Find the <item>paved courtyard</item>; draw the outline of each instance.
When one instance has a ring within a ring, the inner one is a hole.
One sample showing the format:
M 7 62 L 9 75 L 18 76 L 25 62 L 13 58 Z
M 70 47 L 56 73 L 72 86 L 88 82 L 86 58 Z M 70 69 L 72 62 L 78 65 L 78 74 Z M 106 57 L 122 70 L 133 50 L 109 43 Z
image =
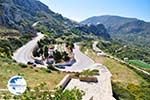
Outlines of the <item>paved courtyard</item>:
M 72 78 L 68 84 L 65 89 L 71 89 L 75 87 L 79 89 L 84 91 L 85 93 L 85 97 L 84 95 L 83 100 L 91 100 L 89 99 L 94 100 L 115 100 L 112 95 L 111 79 L 111 74 L 106 67 L 102 66 L 98 67 L 98 68 L 100 72 L 100 75 L 98 76 L 96 76 L 98 80 L 98 82 L 97 83 L 89 82 L 91 83 L 81 81 L 78 79 L 74 79 Z

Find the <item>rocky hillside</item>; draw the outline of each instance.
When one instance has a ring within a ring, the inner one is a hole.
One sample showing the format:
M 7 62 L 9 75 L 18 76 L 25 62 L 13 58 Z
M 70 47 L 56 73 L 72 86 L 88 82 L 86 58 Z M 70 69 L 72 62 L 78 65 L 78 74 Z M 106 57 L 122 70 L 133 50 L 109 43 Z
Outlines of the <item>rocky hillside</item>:
M 66 28 L 73 24 L 74 23 L 70 20 L 61 16 L 60 14 L 57 14 L 52 11 L 47 7 L 49 6 L 44 5 L 44 4 L 37 0 L 0 0 L 0 25 L 9 28 L 17 29 L 18 30 L 22 33 L 32 32 L 33 34 L 34 30 L 31 25 L 37 21 L 39 21 L 43 24 L 48 27 L 49 29 L 52 25 L 54 29 L 60 28 L 58 29 L 60 30 L 64 29 Z M 55 27 L 56 26 L 58 27 Z
M 75 26 L 79 26 L 78 23 L 75 22 L 62 16 L 63 15 L 54 12 L 49 9 L 48 6 L 44 5 L 44 4 L 37 0 L 0 0 L 0 26 L 6 27 L 6 29 L 15 29 L 17 32 L 17 30 L 24 34 L 27 33 L 35 33 L 36 31 L 40 31 L 47 34 L 52 33 L 57 34 L 70 33 L 73 31 L 71 31 Z M 89 26 L 91 27 L 86 26 L 78 28 L 81 32 L 82 33 L 90 33 L 99 37 L 99 36 L 104 38 L 105 39 L 111 38 L 110 37 L 107 31 L 103 25 L 101 23 L 100 25 L 94 26 Z M 32 25 L 36 22 L 37 23 L 36 26 Z M 86 28 L 87 29 L 86 31 L 82 28 Z
M 85 20 L 80 23 L 83 24 L 92 24 L 96 25 L 100 23 L 105 25 L 108 31 L 115 40 L 117 39 L 126 42 L 124 43 L 128 43 L 133 44 L 134 43 L 138 45 L 145 45 L 150 44 L 150 39 L 149 41 L 150 35 L 150 23 L 148 22 L 143 21 L 135 18 L 128 18 L 116 16 L 111 16 L 105 15 L 107 16 L 102 16 L 92 17 Z
M 89 18 L 81 22 L 81 24 L 94 24 L 95 25 L 101 23 L 105 25 L 108 30 L 108 31 L 112 32 L 113 31 L 117 31 L 120 27 L 121 26 L 129 22 L 137 21 L 137 19 L 133 18 L 127 18 L 116 16 L 109 16 L 105 15 L 107 16 L 99 16 L 95 17 L 97 16 Z
M 54 12 L 49 9 L 46 5 L 42 3 L 38 0 L 0 0 L 0 26 L 6 27 L 4 28 L 7 29 L 14 29 L 17 31 L 18 31 L 23 34 L 28 33 L 36 33 L 36 31 L 40 31 L 47 34 L 52 33 L 56 34 L 71 33 L 72 28 L 79 24 L 75 22 L 62 16 L 63 15 Z M 84 32 L 90 33 L 88 32 L 92 33 L 97 36 L 101 36 L 106 39 L 110 37 L 109 36 L 106 29 L 105 29 L 103 25 L 102 25 L 95 26 L 88 27 L 93 29 L 92 30 L 88 29 L 88 31 L 84 31 L 80 33 L 86 33 Z M 37 22 L 36 26 L 31 26 L 36 22 Z M 97 27 L 101 27 L 98 30 L 97 29 L 96 31 Z M 82 31 L 82 30 L 83 29 L 79 30 Z M 4 34 L 7 35 L 7 33 Z
M 93 34 L 97 36 L 101 36 L 102 38 L 106 40 L 110 40 L 110 36 L 107 31 L 107 30 L 103 24 L 91 25 L 93 24 L 89 25 L 81 25 L 76 27 L 76 29 L 77 29 L 84 32 L 84 33 L 89 34 L 93 33 Z

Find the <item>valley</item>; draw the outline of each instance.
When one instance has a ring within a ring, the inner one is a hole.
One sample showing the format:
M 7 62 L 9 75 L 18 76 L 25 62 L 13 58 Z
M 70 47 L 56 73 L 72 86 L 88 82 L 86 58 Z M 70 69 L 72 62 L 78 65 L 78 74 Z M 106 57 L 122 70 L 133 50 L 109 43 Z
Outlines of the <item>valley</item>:
M 150 47 L 150 22 L 135 18 L 124 17 L 113 15 L 104 15 L 91 17 L 79 22 L 70 19 L 58 13 L 52 11 L 50 6 L 38 0 L 0 0 L 0 99 L 5 100 L 13 99 L 16 100 L 84 100 L 150 100 L 149 92 L 150 94 Z M 11 93 L 8 87 L 8 80 L 12 77 L 17 75 L 22 77 L 26 80 L 27 84 L 26 90 L 23 94 L 17 95 Z

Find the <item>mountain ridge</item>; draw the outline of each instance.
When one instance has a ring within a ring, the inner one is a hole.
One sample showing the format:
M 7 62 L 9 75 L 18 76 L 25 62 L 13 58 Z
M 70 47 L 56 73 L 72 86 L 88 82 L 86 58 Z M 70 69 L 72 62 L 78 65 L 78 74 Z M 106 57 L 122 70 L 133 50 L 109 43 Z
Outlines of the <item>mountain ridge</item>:
M 98 23 L 104 24 L 106 28 L 110 34 L 113 39 L 116 40 L 120 40 L 126 43 L 142 45 L 149 46 L 150 48 L 150 39 L 149 41 L 150 35 L 150 22 L 146 22 L 142 20 L 140 20 L 136 18 L 129 18 L 117 16 L 112 16 L 108 15 L 110 16 L 104 16 L 92 17 L 85 20 L 80 23 L 81 24 L 92 24 L 96 25 Z
M 61 14 L 56 13 L 49 9 L 49 7 L 41 2 L 37 0 L 4 0 L 6 1 L 1 0 L 0 3 L 0 15 L 1 13 L 0 20 L 0 25 L 3 26 L 20 31 L 22 34 L 29 33 L 35 33 L 38 31 L 40 31 L 44 33 L 52 33 L 57 34 L 69 33 L 73 32 L 71 31 L 78 23 L 67 18 L 62 16 Z M 103 36 L 105 39 L 105 33 L 107 37 L 108 34 L 107 31 L 106 33 L 103 32 L 99 34 L 94 34 L 92 35 Z M 40 22 L 34 27 L 32 27 L 32 26 L 35 22 Z M 102 30 L 105 30 L 105 27 L 101 27 Z
M 1 13 L 0 20 L 0 25 L 10 28 L 13 28 L 18 30 L 23 33 L 29 32 L 34 33 L 34 29 L 31 27 L 34 22 L 41 20 L 44 20 L 41 22 L 50 22 L 48 23 L 49 25 L 47 26 L 52 26 L 57 25 L 61 28 L 60 31 L 63 27 L 65 30 L 65 26 L 68 26 L 65 23 L 65 21 L 70 24 L 74 23 L 68 19 L 63 17 L 62 15 L 55 13 L 49 9 L 46 5 L 37 0 L 6 0 L 4 1 L 0 1 L 0 9 Z
M 86 33 L 87 35 L 87 33 L 90 34 L 92 33 L 97 36 L 101 36 L 103 39 L 107 40 L 111 40 L 111 38 L 107 30 L 103 24 L 99 24 L 95 25 L 91 24 L 92 25 L 80 25 L 75 28 Z

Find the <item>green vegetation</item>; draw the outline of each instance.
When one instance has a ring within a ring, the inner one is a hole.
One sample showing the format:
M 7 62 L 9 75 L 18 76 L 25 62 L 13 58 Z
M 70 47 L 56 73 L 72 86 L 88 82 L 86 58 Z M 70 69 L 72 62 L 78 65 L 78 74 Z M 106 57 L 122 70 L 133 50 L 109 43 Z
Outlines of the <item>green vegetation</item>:
M 36 30 L 41 32 L 48 36 L 52 36 L 50 35 L 54 32 L 48 30 L 50 29 L 47 27 L 47 26 L 39 24 L 36 25 Z
M 150 64 L 148 64 L 142 61 L 138 60 L 130 60 L 129 63 L 139 67 L 146 68 L 150 68 Z
M 40 41 L 37 42 L 38 46 L 35 48 L 34 48 L 33 52 L 33 56 L 36 57 L 44 56 L 46 59 L 48 56 L 48 48 L 49 46 L 53 46 L 56 42 L 54 38 L 53 37 L 49 38 L 50 37 L 45 36 L 45 38 L 40 40 Z
M 113 59 L 106 57 L 97 56 L 97 54 L 92 50 L 91 49 L 89 44 L 87 44 L 87 46 L 85 45 L 81 47 L 81 50 L 90 57 L 98 63 L 102 63 L 104 65 L 109 69 L 112 74 L 112 86 L 114 94 L 114 96 L 120 100 L 149 100 L 150 98 L 149 94 L 150 92 L 150 83 L 149 76 L 147 76 L 142 73 L 138 71 L 133 69 L 127 65 L 125 64 L 123 64 Z
M 80 75 L 89 76 L 99 75 L 99 70 L 95 70 L 97 69 L 93 70 L 84 70 L 84 71 L 80 73 Z
M 82 100 L 82 98 L 85 94 L 83 91 L 76 88 L 74 88 L 70 90 L 64 90 L 66 91 L 61 90 L 61 89 L 56 91 L 54 94 L 54 97 L 50 100 Z
M 22 46 L 22 42 L 18 39 L 13 38 L 9 38 L 7 39 L 0 39 L 0 53 L 1 57 L 8 56 L 6 57 L 11 57 L 12 54 L 14 50 L 15 50 L 20 46 Z M 17 45 L 16 46 L 16 44 L 17 44 Z
M 83 95 L 84 97 L 84 93 L 83 91 L 76 88 L 74 88 L 70 90 L 64 90 L 61 88 L 57 88 L 53 90 L 55 91 L 51 91 L 46 87 L 48 86 L 44 83 L 41 84 L 33 89 L 35 90 L 33 92 L 29 87 L 28 89 L 25 93 L 19 96 L 13 96 L 9 94 L 2 94 L 6 96 L 2 97 L 4 99 L 10 99 L 25 100 L 82 100 Z M 0 97 L 1 99 L 1 95 Z
M 71 42 L 66 42 L 66 47 L 72 52 L 74 48 L 74 43 L 70 41 Z
M 8 36 L 6 37 L 15 36 L 19 36 L 19 31 L 18 31 L 14 29 L 10 29 L 0 26 L 0 37 L 4 37 Z
M 66 73 L 61 72 L 53 70 L 51 70 L 51 73 L 47 73 L 46 69 L 44 68 L 39 68 L 33 67 L 28 65 L 26 68 L 22 68 L 21 66 L 25 66 L 21 64 L 17 64 L 12 60 L 8 58 L 1 58 L 0 56 L 0 78 L 1 76 L 0 88 L 5 88 L 7 87 L 7 83 L 10 77 L 17 75 L 19 75 L 23 76 L 26 80 L 28 84 L 29 87 L 33 89 L 35 87 L 39 85 L 40 83 L 45 82 L 48 86 L 49 89 L 54 89 L 57 84 L 61 81 L 66 74 Z
M 26 68 L 29 67 L 25 64 L 21 63 L 17 64 L 22 68 Z
M 67 42 L 66 42 L 66 38 L 64 37 L 60 37 L 62 38 L 57 37 L 57 35 L 55 36 L 53 35 L 49 37 L 48 36 L 43 39 L 42 38 L 39 42 L 38 40 L 38 47 L 34 49 L 33 54 L 33 56 L 37 57 L 35 56 L 39 57 L 44 55 L 44 58 L 47 58 L 49 56 L 48 51 L 48 47 L 54 47 L 54 43 L 55 45 L 57 40 L 57 44 L 61 44 L 66 43 L 66 45 L 66 46 L 70 53 L 71 51 L 72 53 L 74 46 L 74 45 L 72 41 L 73 40 L 71 40 Z M 61 52 L 57 50 L 55 50 L 51 56 L 53 56 L 54 59 L 56 63 L 58 63 L 62 61 L 69 61 L 70 59 L 69 55 L 66 51 L 62 52 Z M 61 38 L 61 43 L 60 41 Z
M 107 16 L 103 16 L 93 17 L 89 18 L 81 22 L 81 23 L 88 24 L 92 24 L 97 25 L 97 23 L 100 23 L 105 25 L 107 29 L 107 30 L 111 36 L 112 39 L 119 42 L 119 43 L 123 43 L 133 45 L 137 45 L 139 47 L 150 47 L 150 41 L 149 37 L 150 37 L 149 31 L 150 33 L 149 27 L 150 27 L 149 23 L 142 21 L 138 19 L 131 18 L 127 18 L 119 16 L 112 16 L 108 15 L 110 16 L 105 15 Z
M 47 58 L 49 56 L 48 51 L 48 47 L 46 45 L 44 48 L 44 57 Z
M 114 93 L 116 98 L 120 99 L 121 100 L 149 100 L 150 99 L 149 94 L 150 90 L 148 89 L 150 89 L 148 85 L 147 86 L 142 84 L 140 86 L 132 83 L 129 83 L 127 86 L 127 88 L 123 88 L 125 87 L 121 86 L 121 83 L 119 82 L 115 83 L 113 83 L 113 91 L 116 93 Z
M 66 51 L 62 52 L 61 52 L 57 50 L 56 49 L 53 53 L 53 56 L 56 63 L 58 63 L 62 61 L 69 61 L 70 59 L 70 57 L 69 57 L 67 52 Z
M 31 40 L 32 36 L 30 35 L 23 35 L 25 36 L 21 36 L 17 38 L 15 37 L 2 38 L 2 40 L 0 37 L 0 56 L 3 57 L 9 57 L 10 58 L 15 50 L 22 46 L 22 45 L 26 43 L 30 40 Z
M 129 64 L 131 64 L 140 68 L 150 73 L 150 64 L 148 64 L 140 60 L 129 60 Z M 141 74 L 147 81 L 149 78 L 147 80 L 147 75 L 146 78 L 144 74 L 144 76 Z M 139 71 L 138 73 L 140 74 Z
M 123 34 L 125 33 L 119 33 L 117 34 L 111 34 L 111 37 L 116 41 L 118 41 L 122 43 L 128 44 L 135 45 L 139 47 L 145 48 L 150 47 L 150 43 L 149 38 L 150 34 L 142 33 L 138 34 L 132 33 L 128 34 L 130 33 L 126 34 L 127 33 Z
M 56 63 L 57 63 L 61 62 L 62 56 L 61 52 L 60 52 L 56 50 L 56 51 L 53 52 L 53 56 Z
M 60 72 L 51 64 L 50 63 L 47 67 L 47 72 L 51 73 L 52 71 L 56 71 Z
M 19 37 L 20 42 L 21 40 L 23 44 L 25 44 L 31 40 L 34 36 L 35 35 L 30 34 L 26 34 Z
M 26 80 L 28 84 L 28 89 L 23 95 L 19 96 L 10 96 L 13 94 L 5 93 L 1 92 L 0 94 L 4 95 L 4 99 L 12 99 L 10 98 L 17 99 L 21 99 L 25 100 L 30 98 L 31 99 L 42 99 L 47 100 L 45 99 L 54 100 L 81 100 L 83 95 L 84 95 L 84 92 L 80 90 L 75 88 L 71 90 L 65 90 L 65 91 L 60 88 L 61 89 L 55 89 L 55 92 L 49 91 L 50 90 L 54 89 L 56 86 L 62 79 L 66 74 L 67 73 L 60 72 L 57 70 L 51 65 L 48 66 L 47 69 L 42 68 L 38 68 L 20 63 L 18 64 L 16 63 L 10 58 L 12 54 L 16 49 L 20 47 L 31 39 L 31 36 L 27 35 L 25 35 L 18 38 L 15 37 L 11 38 L 6 38 L 1 40 L 1 45 L 0 43 L 2 49 L 0 49 L 1 52 L 0 53 L 1 54 L 0 61 L 1 66 L 0 67 L 1 72 L 0 73 L 0 77 L 2 78 L 0 84 L 0 88 L 6 88 L 7 86 L 7 82 L 9 79 L 11 77 L 15 75 L 19 75 L 23 76 Z M 48 58 L 48 47 L 52 44 L 56 43 L 55 38 L 53 37 L 50 38 L 46 37 L 45 38 L 39 41 L 38 44 L 39 48 L 36 48 L 40 50 L 39 51 L 37 54 L 39 54 L 39 56 L 44 55 L 46 59 L 47 56 Z M 68 61 L 69 57 L 67 53 L 65 52 L 60 52 L 60 54 L 59 56 L 57 52 L 55 59 L 56 58 L 57 60 L 60 56 L 64 61 Z M 36 87 L 42 82 L 43 82 L 47 84 L 47 88 L 40 87 Z M 70 49 L 74 48 L 74 46 L 70 41 L 68 45 L 68 46 Z M 42 89 L 47 90 L 43 92 L 39 90 L 44 90 Z M 36 91 L 31 91 L 33 89 Z M 0 98 L 1 100 L 1 95 Z M 5 54 L 6 52 L 6 56 Z
M 118 100 L 135 100 L 135 96 L 133 94 L 132 95 L 130 91 L 124 88 L 120 85 L 122 83 L 116 82 L 118 83 L 113 83 L 112 86 L 112 88 L 114 92 L 113 91 L 113 96 Z
M 38 47 L 41 48 L 42 48 L 46 45 L 55 44 L 56 42 L 55 38 L 53 36 L 49 37 L 45 36 L 43 40 L 42 38 L 39 42 L 38 40 Z
M 65 51 L 63 52 L 62 53 L 62 59 L 65 61 L 69 61 L 70 59 L 70 57 L 69 57 L 67 52 Z
M 141 60 L 145 62 L 150 63 L 150 51 L 149 53 L 150 48 L 138 47 L 136 47 L 132 45 L 128 45 L 119 43 L 114 41 L 108 42 L 99 40 L 99 42 L 97 46 L 101 49 L 107 53 L 108 53 L 123 60 L 125 59 L 123 58 L 128 58 L 130 60 L 134 59 Z

